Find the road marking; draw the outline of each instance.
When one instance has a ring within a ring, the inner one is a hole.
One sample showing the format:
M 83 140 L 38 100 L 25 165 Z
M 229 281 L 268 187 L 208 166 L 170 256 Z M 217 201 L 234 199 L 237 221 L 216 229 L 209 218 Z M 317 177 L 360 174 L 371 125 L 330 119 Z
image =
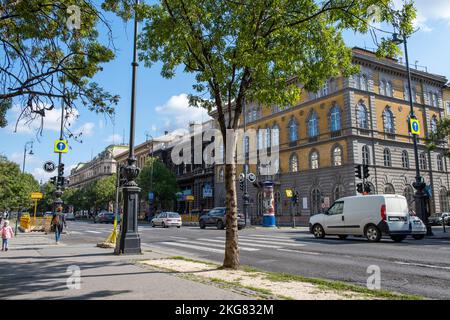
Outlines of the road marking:
M 298 253 L 302 254 L 317 255 L 321 255 L 321 253 L 314 252 L 308 251 L 304 251 L 288 249 L 277 249 L 277 251 L 290 252 Z
M 278 240 L 262 240 L 250 238 L 242 236 L 238 239 L 245 241 L 250 241 L 256 243 L 267 243 L 269 242 L 271 244 L 289 246 L 297 246 L 302 247 L 307 245 L 307 243 L 304 243 L 298 242 L 294 240 L 290 241 L 290 242 Z
M 189 238 L 184 237 L 172 236 L 169 237 L 171 238 L 185 240 Z
M 251 235 L 246 235 L 244 236 L 251 237 L 255 237 L 267 239 L 274 239 L 291 240 L 295 240 L 291 237 L 274 236 L 269 236 L 258 234 L 254 234 L 256 235 L 249 234 Z
M 82 232 L 69 230 L 68 233 L 69 234 L 82 234 Z
M 181 240 L 180 243 L 195 244 L 197 244 L 203 247 L 206 245 L 211 246 L 222 248 L 224 249 L 225 247 L 225 243 L 221 241 L 220 240 L 221 244 L 217 243 L 209 243 L 205 244 L 205 243 L 200 241 L 186 240 Z M 255 251 L 259 251 L 260 249 L 255 248 L 251 248 L 239 246 L 239 249 L 242 251 L 248 251 L 250 252 Z M 198 240 L 209 241 L 209 239 L 196 239 Z
M 224 253 L 224 250 L 222 249 L 209 248 L 192 245 L 187 244 L 183 243 L 173 242 L 160 242 L 159 244 L 167 245 L 171 246 L 175 246 L 193 249 L 196 250 L 211 252 L 220 253 Z M 159 243 L 154 243 L 157 244 Z
M 100 234 L 103 232 L 98 231 L 86 230 L 85 232 L 96 234 Z
M 450 267 L 446 267 L 442 266 L 431 265 L 416 263 L 412 263 L 397 261 L 394 262 L 397 264 L 404 265 L 408 265 L 422 267 L 437 269 L 450 270 Z
M 276 246 L 264 244 L 257 244 L 246 241 L 245 241 L 239 239 L 238 243 L 250 246 L 268 248 L 280 248 L 283 246 Z M 211 242 L 219 242 L 225 244 L 225 240 L 221 240 L 209 239 L 208 239 L 201 238 L 196 240 Z

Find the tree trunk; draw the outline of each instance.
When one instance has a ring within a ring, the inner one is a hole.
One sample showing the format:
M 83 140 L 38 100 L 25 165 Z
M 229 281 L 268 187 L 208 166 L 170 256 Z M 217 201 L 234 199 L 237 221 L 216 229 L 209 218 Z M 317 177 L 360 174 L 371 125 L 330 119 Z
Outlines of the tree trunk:
M 239 268 L 239 259 L 238 236 L 237 211 L 237 200 L 235 179 L 236 175 L 236 165 L 234 164 L 225 164 L 225 178 L 226 200 L 226 206 L 227 210 L 226 217 L 226 231 L 225 254 L 223 265 L 224 268 L 237 269 Z

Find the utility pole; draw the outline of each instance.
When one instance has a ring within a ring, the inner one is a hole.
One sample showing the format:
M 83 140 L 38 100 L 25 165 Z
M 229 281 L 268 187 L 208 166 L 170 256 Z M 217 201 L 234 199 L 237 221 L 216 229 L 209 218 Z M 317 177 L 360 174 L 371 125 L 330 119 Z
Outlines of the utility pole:
M 139 174 L 140 169 L 136 166 L 135 149 L 134 151 L 135 125 L 136 101 L 136 77 L 138 64 L 137 59 L 138 22 L 136 9 L 139 4 L 139 0 L 135 0 L 134 9 L 134 27 L 133 50 L 132 75 L 131 101 L 130 124 L 129 152 L 126 166 L 122 170 L 122 174 L 126 181 L 123 188 L 123 205 L 124 209 L 119 238 L 116 244 L 115 254 L 141 254 L 141 243 L 138 228 L 137 220 L 139 201 L 139 194 L 141 190 L 135 181 Z
M 247 159 L 247 153 L 249 156 L 250 150 L 248 136 L 246 136 L 246 120 L 247 122 L 246 116 L 247 118 L 246 109 L 246 103 L 244 99 L 243 104 L 243 113 L 244 125 L 243 123 L 244 131 L 244 176 L 245 174 L 244 182 L 243 205 L 245 221 L 245 227 L 250 226 L 251 222 L 248 211 L 250 203 L 249 202 L 250 198 L 248 192 L 248 172 L 249 174 Z
M 61 212 L 62 214 L 62 207 L 63 203 L 62 196 L 63 192 L 62 188 L 64 184 L 64 165 L 62 162 L 62 154 L 60 151 L 58 157 L 58 162 L 56 184 L 56 189 L 53 194 L 55 198 L 54 201 L 54 213 Z M 61 110 L 60 129 L 59 140 L 63 140 L 64 121 L 65 101 L 65 81 L 63 78 L 63 96 L 61 102 Z

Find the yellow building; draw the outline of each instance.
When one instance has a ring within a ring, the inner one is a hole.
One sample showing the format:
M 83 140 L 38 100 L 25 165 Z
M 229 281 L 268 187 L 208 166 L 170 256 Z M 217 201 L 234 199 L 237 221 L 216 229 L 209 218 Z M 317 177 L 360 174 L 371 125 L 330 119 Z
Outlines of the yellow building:
M 373 193 L 395 193 L 405 195 L 412 203 L 414 190 L 411 183 L 415 180 L 415 161 L 412 136 L 409 132 L 408 119 L 410 112 L 408 87 L 405 66 L 394 59 L 378 59 L 374 53 L 360 48 L 353 48 L 353 62 L 360 66 L 360 73 L 349 78 L 337 77 L 328 80 L 318 93 L 303 92 L 300 101 L 294 106 L 284 108 L 279 106 L 268 107 L 251 104 L 246 105 L 246 116 L 248 127 L 258 130 L 267 129 L 272 131 L 268 139 L 263 131 L 258 133 L 258 148 L 269 147 L 273 144 L 279 144 L 279 174 L 267 176 L 263 166 L 250 165 L 250 171 L 255 173 L 260 181 L 271 180 L 275 182 L 276 213 L 280 224 L 290 223 L 292 212 L 298 216 L 297 220 L 305 225 L 310 214 L 319 212 L 330 206 L 338 197 L 356 195 L 356 184 L 362 182 L 355 177 L 354 166 L 358 164 L 370 164 L 370 182 Z M 432 211 L 448 211 L 449 205 L 447 194 L 449 187 L 449 160 L 442 155 L 445 148 L 430 152 L 426 149 L 424 140 L 445 113 L 443 100 L 450 101 L 450 91 L 443 89 L 447 81 L 445 77 L 414 69 L 412 71 L 414 112 L 421 125 L 418 159 L 421 174 L 433 192 Z M 262 213 L 262 191 L 249 185 L 251 204 L 250 212 L 254 222 L 260 222 Z M 217 206 L 224 205 L 223 167 L 219 165 L 216 169 L 215 200 Z M 285 188 L 292 188 L 299 192 L 299 205 L 293 208 L 285 195 Z M 242 194 L 237 187 L 239 205 L 242 211 Z M 447 96 L 443 99 L 443 90 Z

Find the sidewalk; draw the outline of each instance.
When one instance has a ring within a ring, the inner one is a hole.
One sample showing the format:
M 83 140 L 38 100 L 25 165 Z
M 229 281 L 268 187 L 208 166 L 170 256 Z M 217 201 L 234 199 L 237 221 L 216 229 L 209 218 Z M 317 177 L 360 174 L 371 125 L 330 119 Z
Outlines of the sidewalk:
M 248 297 L 231 291 L 177 277 L 168 272 L 150 270 L 136 264 L 137 260 L 164 258 L 162 254 L 151 252 L 143 247 L 144 254 L 132 256 L 117 256 L 113 254 L 113 250 L 97 248 L 94 244 L 75 244 L 63 243 L 55 246 L 52 235 L 34 234 L 21 234 L 10 241 L 10 250 L 6 252 L 0 252 L 0 300 L 7 299 L 126 299 L 183 300 L 190 299 L 194 300 L 211 299 L 215 300 L 238 299 L 249 299 Z M 77 275 L 67 269 L 71 266 L 76 266 L 80 268 L 81 274 L 81 289 L 70 289 L 66 283 L 72 283 L 69 277 Z
M 450 242 L 450 226 L 446 226 L 446 230 L 445 234 L 443 231 L 443 227 L 441 226 L 433 226 L 432 228 L 433 236 L 428 236 L 425 238 L 430 239 L 440 239 L 449 240 Z

